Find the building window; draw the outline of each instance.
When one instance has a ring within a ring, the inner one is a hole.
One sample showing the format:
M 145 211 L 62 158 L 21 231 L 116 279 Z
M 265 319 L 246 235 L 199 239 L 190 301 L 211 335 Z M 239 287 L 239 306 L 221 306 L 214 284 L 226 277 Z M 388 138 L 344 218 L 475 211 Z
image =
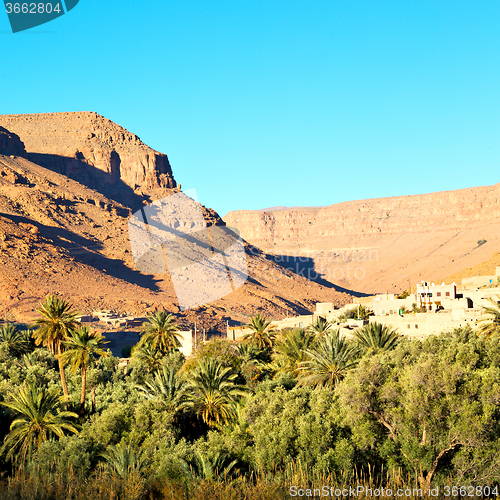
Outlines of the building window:
M 447 297 L 450 296 L 450 292 L 446 292 L 446 295 Z
M 418 329 L 418 324 L 415 324 L 415 329 Z
M 437 292 L 436 296 L 437 294 L 437 297 L 441 297 L 441 292 Z
M 410 324 L 407 324 L 407 329 L 411 328 L 410 327 Z

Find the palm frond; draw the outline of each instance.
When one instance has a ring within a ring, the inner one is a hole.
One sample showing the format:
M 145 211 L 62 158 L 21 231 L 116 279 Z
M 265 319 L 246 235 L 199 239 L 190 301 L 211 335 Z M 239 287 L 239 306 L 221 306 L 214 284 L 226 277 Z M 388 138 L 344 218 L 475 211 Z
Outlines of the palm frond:
M 357 357 L 359 350 L 356 346 L 342 337 L 337 330 L 319 338 L 310 349 L 305 350 L 306 360 L 300 363 L 299 384 L 317 387 L 327 387 L 332 388 L 344 377 L 348 370 L 354 368 L 357 364 Z
M 401 337 L 397 330 L 389 326 L 374 322 L 357 329 L 354 334 L 354 340 L 362 351 L 366 353 L 373 353 L 390 350 L 394 348 L 400 339 Z

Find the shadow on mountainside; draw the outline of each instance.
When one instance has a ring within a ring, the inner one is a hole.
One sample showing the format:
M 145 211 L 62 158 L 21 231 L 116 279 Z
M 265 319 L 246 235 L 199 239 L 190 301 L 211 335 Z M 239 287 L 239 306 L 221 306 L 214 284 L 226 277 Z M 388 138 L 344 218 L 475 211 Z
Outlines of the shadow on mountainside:
M 290 300 L 283 297 L 284 296 L 279 296 L 279 299 L 290 309 L 294 311 L 298 315 L 309 315 L 313 312 L 312 311 L 306 307 L 296 303 Z
M 315 269 L 314 259 L 302 256 L 276 255 L 266 254 L 266 258 L 272 261 L 290 271 L 309 280 L 328 288 L 333 288 L 339 292 L 346 293 L 355 297 L 365 297 L 371 295 L 365 293 L 353 291 L 340 286 L 325 279 L 322 274 Z
M 91 267 L 110 276 L 155 292 L 160 290 L 153 276 L 143 274 L 126 266 L 124 262 L 117 259 L 112 259 L 103 255 L 98 253 L 104 246 L 100 243 L 84 237 L 61 227 L 46 226 L 31 219 L 21 216 L 6 214 L 4 216 L 16 224 L 25 223 L 37 227 L 40 236 L 53 243 L 54 246 L 66 250 L 70 256 L 78 263 Z
M 131 187 L 124 183 L 120 177 L 120 173 L 121 159 L 117 152 L 113 152 L 111 164 L 111 172 L 107 173 L 86 162 L 84 156 L 74 158 L 51 154 L 33 153 L 27 153 L 26 158 L 30 161 L 52 171 L 66 176 L 88 188 L 92 189 L 102 194 L 108 198 L 124 205 L 135 211 L 143 206 L 144 198 L 136 194 Z

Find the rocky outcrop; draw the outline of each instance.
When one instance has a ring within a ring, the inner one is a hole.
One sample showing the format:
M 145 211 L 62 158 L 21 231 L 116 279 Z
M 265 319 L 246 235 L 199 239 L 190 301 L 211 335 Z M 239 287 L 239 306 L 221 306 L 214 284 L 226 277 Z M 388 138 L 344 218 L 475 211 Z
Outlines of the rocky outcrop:
M 406 196 L 346 202 L 320 208 L 298 208 L 268 211 L 237 211 L 228 213 L 223 219 L 227 224 L 238 228 L 247 241 L 274 255 L 286 255 L 298 259 L 310 258 L 314 268 L 330 281 L 357 290 L 369 292 L 382 291 L 398 291 L 408 286 L 408 278 L 414 282 L 421 279 L 437 279 L 489 258 L 500 243 L 500 184 L 490 186 L 412 196 Z M 487 243 L 478 246 L 477 242 L 484 239 Z
M 0 155 L 8 155 L 23 156 L 26 154 L 25 147 L 19 136 L 0 126 Z
M 30 160 L 107 194 L 118 192 L 125 194 L 135 191 L 145 194 L 159 188 L 174 188 L 176 185 L 167 156 L 152 149 L 146 145 L 135 135 L 113 122 L 94 112 L 61 113 L 9 115 L 0 115 L 0 125 L 20 137 L 24 144 Z

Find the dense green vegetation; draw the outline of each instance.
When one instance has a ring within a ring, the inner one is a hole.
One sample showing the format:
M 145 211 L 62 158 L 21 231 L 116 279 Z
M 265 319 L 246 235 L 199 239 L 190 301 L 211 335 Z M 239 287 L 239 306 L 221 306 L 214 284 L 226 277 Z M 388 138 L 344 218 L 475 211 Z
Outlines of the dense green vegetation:
M 106 350 L 104 338 L 75 322 L 75 310 L 61 298 L 50 296 L 40 309 L 40 317 L 30 332 L 9 324 L 0 326 L 0 428 L 1 436 L 2 499 L 73 499 L 290 498 L 290 487 L 341 487 L 358 484 L 429 489 L 429 485 L 498 485 L 500 478 L 500 336 L 493 326 L 480 335 L 467 328 L 421 340 L 408 340 L 377 324 L 359 329 L 352 340 L 343 339 L 331 325 L 317 323 L 313 329 L 274 332 L 265 317 L 252 318 L 252 334 L 239 344 L 219 337 L 200 346 L 187 361 L 178 350 L 175 323 L 170 315 L 157 311 L 144 326 L 143 335 L 128 365 L 122 365 Z

